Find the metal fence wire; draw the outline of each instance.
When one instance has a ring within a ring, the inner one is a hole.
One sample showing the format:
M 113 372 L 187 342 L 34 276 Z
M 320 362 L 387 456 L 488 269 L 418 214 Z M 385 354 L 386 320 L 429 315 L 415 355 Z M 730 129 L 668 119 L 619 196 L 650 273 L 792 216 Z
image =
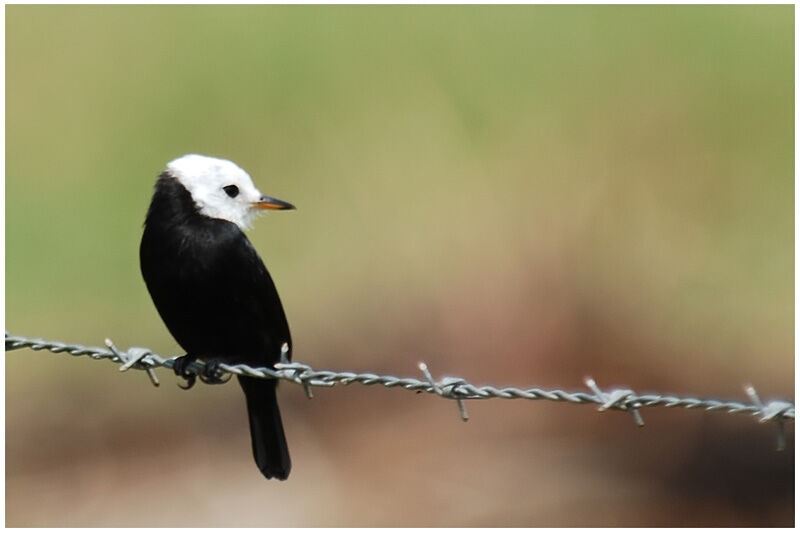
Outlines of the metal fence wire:
M 348 385 L 353 383 L 400 388 L 418 393 L 428 393 L 456 401 L 461 417 L 465 422 L 468 418 L 465 401 L 497 398 L 510 399 L 544 400 L 597 405 L 599 411 L 620 410 L 630 412 L 639 426 L 645 425 L 639 410 L 650 407 L 684 408 L 747 414 L 758 417 L 760 422 L 774 422 L 778 430 L 778 450 L 784 449 L 786 443 L 784 425 L 786 421 L 794 421 L 796 408 L 793 403 L 782 400 L 772 400 L 764 404 L 752 386 L 744 387 L 750 403 L 656 393 L 639 394 L 630 389 L 618 388 L 603 390 L 588 376 L 585 381 L 589 391 L 569 392 L 557 389 L 502 387 L 487 385 L 476 386 L 461 378 L 447 376 L 435 381 L 425 362 L 418 365 L 424 379 L 359 372 L 319 370 L 300 362 L 290 362 L 285 358 L 272 367 L 254 367 L 244 364 L 215 364 L 218 379 L 235 374 L 267 379 L 285 380 L 302 386 L 309 398 L 313 398 L 312 387 L 331 387 L 337 384 Z M 177 358 L 165 358 L 145 348 L 132 347 L 125 351 L 118 349 L 110 339 L 105 340 L 106 348 L 93 347 L 14 335 L 5 332 L 5 348 L 7 352 L 24 348 L 89 357 L 96 360 L 105 359 L 121 364 L 120 372 L 131 368 L 145 371 L 154 385 L 160 385 L 154 369 L 160 367 L 173 368 Z M 192 374 L 202 376 L 207 372 L 206 362 L 196 361 L 187 366 L 187 371 Z

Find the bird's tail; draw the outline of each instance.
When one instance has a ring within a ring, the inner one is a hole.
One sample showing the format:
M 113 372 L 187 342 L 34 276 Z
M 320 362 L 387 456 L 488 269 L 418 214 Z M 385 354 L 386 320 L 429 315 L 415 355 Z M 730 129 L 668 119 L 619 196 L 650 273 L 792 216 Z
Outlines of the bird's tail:
M 291 468 L 291 463 L 276 396 L 276 381 L 242 376 L 237 376 L 246 397 L 254 459 L 259 469 L 266 478 L 287 479 Z

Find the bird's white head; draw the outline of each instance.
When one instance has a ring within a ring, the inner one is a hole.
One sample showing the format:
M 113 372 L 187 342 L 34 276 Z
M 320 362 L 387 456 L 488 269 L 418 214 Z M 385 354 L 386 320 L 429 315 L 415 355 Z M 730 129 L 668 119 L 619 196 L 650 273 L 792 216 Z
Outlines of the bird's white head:
M 207 217 L 227 220 L 234 223 L 242 229 L 248 229 L 256 215 L 263 209 L 295 209 L 291 204 L 264 195 L 256 188 L 247 172 L 231 161 L 201 155 L 189 154 L 176 159 L 168 163 L 167 168 L 168 173 L 178 180 L 190 194 L 199 212 Z

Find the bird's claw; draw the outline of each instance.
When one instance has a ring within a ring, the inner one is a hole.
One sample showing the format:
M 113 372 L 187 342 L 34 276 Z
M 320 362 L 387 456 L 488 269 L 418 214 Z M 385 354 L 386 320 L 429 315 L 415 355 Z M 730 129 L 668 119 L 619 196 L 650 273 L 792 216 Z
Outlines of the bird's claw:
M 225 372 L 219 368 L 221 361 L 217 360 L 210 360 L 205 365 L 204 370 L 199 374 L 200 380 L 207 384 L 223 384 L 228 382 L 231 378 L 233 374 L 229 374 L 224 378 Z
M 203 383 L 210 384 L 223 384 L 228 382 L 232 376 L 230 373 L 227 377 L 224 377 L 226 373 L 220 369 L 221 361 L 213 359 L 206 362 L 202 370 L 198 373 L 193 372 L 188 369 L 189 365 L 197 358 L 188 356 L 188 354 L 176 359 L 173 364 L 173 369 L 176 375 L 184 381 L 184 383 L 177 383 L 180 388 L 187 390 L 193 387 L 198 377 Z
M 191 389 L 194 385 L 196 381 L 196 375 L 188 370 L 188 366 L 194 361 L 187 355 L 175 359 L 173 366 L 173 370 L 178 377 L 184 380 L 183 384 L 179 382 L 178 386 L 185 390 Z

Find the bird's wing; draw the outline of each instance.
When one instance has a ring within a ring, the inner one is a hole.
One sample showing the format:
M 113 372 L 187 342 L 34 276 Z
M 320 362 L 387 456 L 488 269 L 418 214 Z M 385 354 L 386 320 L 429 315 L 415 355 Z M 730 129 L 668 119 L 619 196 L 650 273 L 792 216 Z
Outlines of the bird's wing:
M 245 234 L 234 226 L 230 230 L 214 259 L 218 263 L 214 271 L 225 273 L 216 282 L 218 288 L 216 297 L 223 305 L 227 303 L 230 307 L 227 311 L 230 316 L 235 318 L 238 324 L 230 326 L 242 340 L 241 347 L 242 351 L 253 349 L 269 353 L 265 362 L 271 363 L 278 360 L 284 343 L 288 344 L 289 351 L 287 355 L 291 356 L 291 338 L 287 320 L 275 285 L 263 262 Z M 231 319 L 223 322 L 230 323 Z

